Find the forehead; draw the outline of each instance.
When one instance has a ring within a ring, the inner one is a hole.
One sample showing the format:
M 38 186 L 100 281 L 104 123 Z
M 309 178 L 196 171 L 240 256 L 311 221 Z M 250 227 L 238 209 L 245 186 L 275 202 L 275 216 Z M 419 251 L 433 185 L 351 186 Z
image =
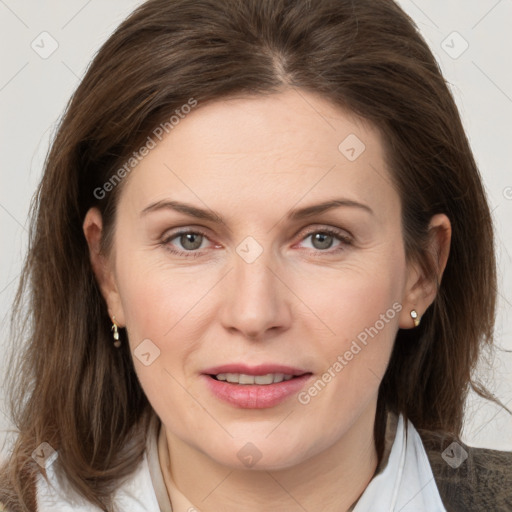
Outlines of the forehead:
M 380 132 L 368 123 L 315 94 L 294 89 L 265 96 L 237 97 L 198 106 L 182 118 L 132 171 L 126 184 L 126 194 L 130 199 L 130 204 L 140 211 L 150 201 L 157 201 L 177 194 L 190 200 L 216 202 L 219 209 L 242 205 L 247 213 L 282 204 L 283 208 L 299 201 L 306 203 L 341 195 L 350 199 L 372 203 L 380 213 L 386 213 L 398 199 L 384 162 L 384 153 Z

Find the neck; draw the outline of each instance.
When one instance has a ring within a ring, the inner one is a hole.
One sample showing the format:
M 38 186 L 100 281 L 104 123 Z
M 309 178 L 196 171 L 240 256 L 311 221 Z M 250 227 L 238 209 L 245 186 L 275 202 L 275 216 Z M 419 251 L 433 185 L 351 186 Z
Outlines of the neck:
M 231 512 L 242 510 L 249 512 L 266 512 L 270 508 L 289 511 L 320 510 L 327 512 L 349 511 L 363 492 L 374 475 L 378 462 L 374 439 L 375 407 L 371 407 L 362 414 L 339 440 L 321 452 L 291 467 L 277 470 L 235 469 L 222 465 L 165 429 L 170 463 L 168 468 L 162 468 L 166 486 L 171 474 L 175 485 L 191 503 L 203 512 L 212 512 L 220 510 Z

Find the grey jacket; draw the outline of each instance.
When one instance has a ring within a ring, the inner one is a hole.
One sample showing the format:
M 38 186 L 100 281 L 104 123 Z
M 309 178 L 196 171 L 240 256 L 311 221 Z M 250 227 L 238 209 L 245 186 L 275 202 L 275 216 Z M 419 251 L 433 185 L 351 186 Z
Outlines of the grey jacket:
M 512 512 L 512 452 L 470 447 L 458 440 L 449 437 L 418 430 L 426 450 L 441 498 L 448 512 Z M 455 459 L 452 463 L 449 458 Z

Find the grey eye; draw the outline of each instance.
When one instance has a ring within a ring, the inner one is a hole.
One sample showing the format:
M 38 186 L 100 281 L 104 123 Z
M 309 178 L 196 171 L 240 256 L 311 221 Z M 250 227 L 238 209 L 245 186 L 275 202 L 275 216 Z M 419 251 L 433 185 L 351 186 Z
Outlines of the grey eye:
M 203 235 L 196 233 L 187 233 L 180 235 L 179 241 L 183 248 L 187 250 L 195 250 L 200 248 L 203 239 Z
M 319 249 L 327 249 L 331 247 L 333 242 L 334 237 L 326 233 L 319 232 L 309 236 L 313 237 L 312 238 L 312 244 L 314 248 Z

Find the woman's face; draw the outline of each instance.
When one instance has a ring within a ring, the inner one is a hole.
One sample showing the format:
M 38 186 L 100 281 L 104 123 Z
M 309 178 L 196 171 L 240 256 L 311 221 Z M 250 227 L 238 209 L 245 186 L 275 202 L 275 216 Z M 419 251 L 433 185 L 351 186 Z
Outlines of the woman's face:
M 283 468 L 299 463 L 360 432 L 371 433 L 379 384 L 385 372 L 398 328 L 414 326 L 409 314 L 414 307 L 423 312 L 421 303 L 412 303 L 417 275 L 406 263 L 402 237 L 400 200 L 386 168 L 380 133 L 318 96 L 302 91 L 289 90 L 278 94 L 220 101 L 195 108 L 130 172 L 119 200 L 109 285 L 101 286 L 118 324 L 127 328 L 135 368 L 145 393 L 170 434 L 218 462 L 233 467 L 249 466 L 248 461 L 258 459 L 258 468 Z

